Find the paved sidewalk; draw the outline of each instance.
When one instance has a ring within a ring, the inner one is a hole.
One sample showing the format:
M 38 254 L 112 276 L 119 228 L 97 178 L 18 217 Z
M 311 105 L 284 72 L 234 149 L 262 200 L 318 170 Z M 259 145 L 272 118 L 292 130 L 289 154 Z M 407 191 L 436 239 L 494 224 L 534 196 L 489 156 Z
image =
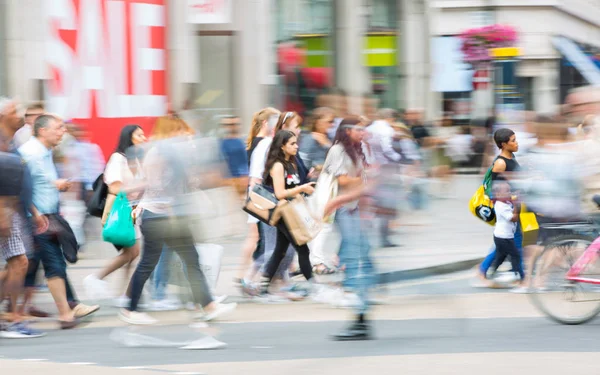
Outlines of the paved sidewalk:
M 374 249 L 374 257 L 381 284 L 438 274 L 459 271 L 471 268 L 483 258 L 492 242 L 492 227 L 485 225 L 472 216 L 468 210 L 468 200 L 480 182 L 479 176 L 470 176 L 458 175 L 455 179 L 448 194 L 455 197 L 448 199 L 433 199 L 426 210 L 419 212 L 410 211 L 402 213 L 399 218 L 400 227 L 396 229 L 393 240 L 402 245 L 396 248 Z M 69 267 L 69 274 L 76 290 L 84 300 L 83 280 L 86 276 L 99 270 L 117 253 L 112 245 L 102 242 L 99 238 L 99 223 L 91 222 L 90 227 L 95 228 L 96 232 L 91 234 L 78 263 Z M 224 247 L 224 254 L 219 282 L 216 290 L 217 294 L 239 295 L 231 282 L 238 268 L 240 251 L 245 235 L 245 225 L 237 226 L 241 228 L 239 234 L 214 242 Z M 125 276 L 123 271 L 118 271 L 107 279 L 115 296 L 125 289 Z M 331 249 L 338 249 L 339 239 L 336 233 L 330 240 L 327 247 Z M 235 222 L 243 222 L 243 217 Z

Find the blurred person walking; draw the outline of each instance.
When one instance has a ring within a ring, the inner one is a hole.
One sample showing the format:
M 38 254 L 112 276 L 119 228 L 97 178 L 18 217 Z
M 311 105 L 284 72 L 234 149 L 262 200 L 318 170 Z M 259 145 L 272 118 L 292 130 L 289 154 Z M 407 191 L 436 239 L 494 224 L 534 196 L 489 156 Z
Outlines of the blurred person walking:
M 520 166 L 516 159 L 514 153 L 519 150 L 519 145 L 517 141 L 515 133 L 511 130 L 506 128 L 500 128 L 494 134 L 494 141 L 496 145 L 501 151 L 500 155 L 495 159 L 492 165 L 492 183 L 499 180 L 509 180 L 516 177 L 516 172 L 520 171 Z M 489 254 L 479 266 L 479 277 L 485 286 L 489 286 L 487 273 L 493 262 L 496 257 L 496 250 L 494 245 Z M 514 240 L 518 249 L 522 254 L 522 232 L 519 224 L 517 221 L 517 228 L 515 232 Z M 489 197 L 493 199 L 495 197 Z
M 193 294 L 193 302 L 203 308 L 202 320 L 210 321 L 235 309 L 236 304 L 222 304 L 214 301 L 208 284 L 200 265 L 199 255 L 195 247 L 195 241 L 190 225 L 191 215 L 196 213 L 188 213 L 189 207 L 183 197 L 190 189 L 191 180 L 198 176 L 190 176 L 185 161 L 189 142 L 189 128 L 172 122 L 172 131 L 165 134 L 163 139 L 154 140 L 144 157 L 143 172 L 146 182 L 145 190 L 138 207 L 141 212 L 141 229 L 144 239 L 142 255 L 131 281 L 131 301 L 129 307 L 120 310 L 119 317 L 128 324 L 145 325 L 157 323 L 155 319 L 144 313 L 139 312 L 139 304 L 145 283 L 155 269 L 165 246 L 177 253 L 185 265 L 185 272 Z
M 13 186 L 19 190 L 14 192 L 0 189 L 0 219 L 2 231 L 0 233 L 0 250 L 2 257 L 7 264 L 4 279 L 0 286 L 0 306 L 5 298 L 9 299 L 9 308 L 7 313 L 0 317 L 0 338 L 29 338 L 42 337 L 44 333 L 32 329 L 26 324 L 24 316 L 19 313 L 17 301 L 23 290 L 28 267 L 27 252 L 33 251 L 32 234 L 27 215 L 31 209 L 33 214 L 31 221 L 36 224 L 36 231 L 45 231 L 47 227 L 47 222 L 32 206 L 32 183 L 30 173 L 27 166 L 21 164 L 22 169 L 7 170 L 1 178 L 9 180 L 20 180 L 19 186 Z M 22 124 L 22 119 L 18 116 L 16 103 L 8 98 L 0 98 L 0 151 L 8 157 L 12 155 L 16 156 L 15 162 L 19 162 L 20 156 L 16 147 L 14 136 Z M 9 167 L 10 163 L 4 156 L 0 157 L 4 166 Z
M 104 171 L 103 179 L 108 188 L 106 203 L 101 223 L 103 228 L 109 215 L 116 197 L 121 192 L 125 192 L 130 202 L 138 200 L 143 177 L 141 164 L 142 160 L 135 157 L 128 157 L 128 150 L 132 152 L 132 147 L 141 145 L 147 141 L 143 129 L 138 125 L 127 125 L 121 131 L 116 149 L 111 156 Z M 125 282 L 130 279 L 130 274 L 133 263 L 139 257 L 141 234 L 139 225 L 135 225 L 137 243 L 130 247 L 114 246 L 121 253 L 104 268 L 97 273 L 88 275 L 84 280 L 84 284 L 88 297 L 92 299 L 104 298 L 108 296 L 109 284 L 103 280 L 118 269 L 125 268 L 126 277 L 124 278 Z M 130 298 L 130 286 L 129 282 L 125 294 L 116 300 L 116 306 L 121 307 L 128 305 Z
M 289 245 L 285 254 L 277 269 L 273 278 L 282 282 L 279 295 L 284 298 L 295 300 L 303 299 L 307 291 L 300 290 L 294 285 L 289 285 L 289 270 L 293 265 L 296 252 L 293 246 Z M 269 259 L 271 259 L 275 250 L 278 233 L 276 228 L 268 225 L 261 225 L 261 229 L 264 242 L 264 253 L 256 260 L 254 265 L 255 269 L 259 269 L 260 274 L 265 274 L 267 269 Z M 274 131 L 275 134 L 282 130 L 286 130 L 290 131 L 299 139 L 301 132 L 302 117 L 295 112 L 284 112 L 279 115 Z M 300 184 L 308 183 L 310 180 L 311 173 L 297 154 L 293 156 L 300 180 Z M 267 300 L 261 297 L 261 301 L 266 302 L 278 301 L 279 297 L 275 293 L 269 295 Z M 264 182 L 265 168 L 266 162 L 262 169 L 256 168 L 253 172 L 255 176 L 260 172 L 264 175 L 260 183 Z M 271 144 L 272 140 L 269 138 L 263 142 Z
M 303 183 L 300 176 L 300 169 L 296 161 L 296 157 L 298 150 L 297 133 L 289 130 L 281 130 L 276 133 L 269 150 L 262 181 L 264 186 L 273 190 L 276 198 L 280 200 L 293 198 L 301 194 L 311 195 L 314 191 L 314 183 L 309 182 Z M 294 247 L 298 255 L 300 268 L 307 281 L 312 282 L 312 267 L 310 261 L 310 251 L 307 245 L 296 245 L 284 222 L 280 221 L 276 226 L 277 234 L 275 247 L 266 265 L 265 271 L 261 277 L 260 290 L 260 298 L 269 297 L 269 287 L 287 252 L 290 245 Z M 267 254 L 267 247 L 265 247 L 265 257 Z
M 63 227 L 69 225 L 59 217 L 59 193 L 68 190 L 71 184 L 68 180 L 59 179 L 52 157 L 52 149 L 59 144 L 65 132 L 65 125 L 61 119 L 53 115 L 40 115 L 36 120 L 32 138 L 19 148 L 20 153 L 30 169 L 33 183 L 33 204 L 39 213 L 46 216 L 50 224 L 49 229 L 34 236 L 36 251 L 29 260 L 29 270 L 26 280 L 26 285 L 29 289 L 23 302 L 24 309 L 32 296 L 37 272 L 41 261 L 44 269 L 50 291 L 58 309 L 61 329 L 68 329 L 76 327 L 79 323 L 78 319 L 90 315 L 98 310 L 100 306 L 88 306 L 78 302 L 67 275 L 65 257 L 58 237 L 59 233 L 64 233 Z
M 93 192 L 92 186 L 97 177 L 104 171 L 105 166 L 103 154 L 99 146 L 90 142 L 86 132 L 81 126 L 68 122 L 67 125 L 67 133 L 71 135 L 71 139 L 68 143 L 63 139 L 59 147 L 64 158 L 63 177 L 70 179 L 72 185 L 70 189 L 61 195 L 61 213 L 65 218 L 73 230 L 76 236 L 78 244 L 82 247 L 85 243 L 86 239 L 84 227 L 87 216 L 87 203 Z
M 249 166 L 249 189 L 255 184 L 260 183 L 268 149 L 270 142 L 263 142 L 271 136 L 279 118 L 280 113 L 276 108 L 267 107 L 254 114 L 246 144 L 246 149 L 248 154 Z M 234 280 L 234 284 L 240 288 L 243 295 L 254 295 L 255 293 L 248 280 L 253 277 L 249 275 L 249 271 L 253 258 L 257 259 L 264 254 L 264 241 L 261 228 L 263 224 L 253 217 L 248 214 L 248 231 L 246 239 L 242 247 L 242 257 L 240 267 L 237 276 Z
M 326 159 L 327 154 L 332 145 L 332 141 L 328 136 L 329 130 L 334 127 L 335 112 L 331 109 L 327 107 L 322 107 L 314 110 L 311 116 L 311 134 L 304 136 L 300 139 L 299 155 L 308 169 L 313 171 L 310 177 L 312 181 L 317 181 Z M 309 245 L 311 252 L 310 256 L 313 267 L 313 272 L 317 275 L 325 275 L 332 274 L 336 272 L 335 262 L 331 254 L 326 254 L 325 247 L 326 242 L 333 229 L 333 225 L 329 223 L 323 223 L 323 228 L 314 240 Z
M 339 255 L 341 265 L 345 266 L 345 277 L 343 283 L 345 293 L 343 306 L 356 307 L 356 320 L 350 327 L 334 337 L 338 340 L 345 340 L 366 339 L 370 337 L 369 327 L 365 316 L 369 309 L 368 290 L 373 284 L 374 269 L 370 254 L 371 247 L 369 241 L 366 224 L 361 218 L 361 206 L 360 199 L 363 194 L 366 183 L 368 165 L 362 147 L 362 143 L 365 132 L 364 124 L 357 118 L 346 118 L 341 123 L 336 135 L 334 143 L 327 156 L 323 170 L 337 178 L 339 186 L 339 195 L 327 204 L 331 208 L 326 210 L 326 214 L 332 211 L 331 207 L 336 208 L 335 217 L 335 222 L 340 232 L 341 240 Z
M 396 110 L 384 108 L 380 110 L 377 115 L 378 119 L 366 128 L 369 135 L 367 142 L 373 155 L 375 165 L 371 166 L 380 169 L 380 172 L 391 177 L 398 172 L 399 167 L 399 163 L 402 159 L 402 155 L 393 149 L 394 130 L 392 126 L 396 120 L 397 114 Z M 393 198 L 398 197 L 397 187 L 393 184 L 385 184 L 391 180 L 387 179 L 378 189 L 384 199 L 380 199 L 378 203 L 379 209 L 379 233 L 381 246 L 386 248 L 398 246 L 390 240 L 390 223 L 395 217 L 397 213 L 398 200 Z
M 248 175 L 249 171 L 248 154 L 246 151 L 246 147 L 240 137 L 240 118 L 237 116 L 226 116 L 221 119 L 221 127 L 224 134 L 221 140 L 221 153 L 227 163 L 229 174 L 229 180 L 231 185 L 241 197 L 245 197 L 248 184 Z

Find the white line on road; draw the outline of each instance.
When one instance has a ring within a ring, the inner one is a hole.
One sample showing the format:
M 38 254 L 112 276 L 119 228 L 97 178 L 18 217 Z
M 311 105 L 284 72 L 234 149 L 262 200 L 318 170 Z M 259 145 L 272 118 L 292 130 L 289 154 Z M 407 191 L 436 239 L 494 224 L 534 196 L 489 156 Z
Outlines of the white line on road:
M 70 363 L 67 364 L 71 365 L 76 365 L 83 366 L 96 365 L 96 363 L 92 362 L 74 362 Z
M 251 346 L 251 349 L 271 349 L 274 347 L 270 346 Z
M 122 367 L 118 367 L 118 369 L 133 370 L 143 370 L 147 368 L 143 366 L 124 366 Z
M 47 359 L 39 359 L 34 358 L 30 359 L 22 359 L 22 361 L 35 362 L 40 362 L 47 361 Z

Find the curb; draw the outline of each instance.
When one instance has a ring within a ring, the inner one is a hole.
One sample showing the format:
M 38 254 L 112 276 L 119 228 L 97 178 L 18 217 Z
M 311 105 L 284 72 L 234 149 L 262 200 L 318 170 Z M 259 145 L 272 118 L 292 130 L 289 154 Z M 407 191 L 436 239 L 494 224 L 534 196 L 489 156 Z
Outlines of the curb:
M 377 275 L 378 279 L 377 284 L 382 285 L 397 282 L 419 279 L 427 277 L 436 276 L 457 272 L 468 270 L 480 263 L 485 257 L 480 258 L 470 259 L 461 261 L 437 265 L 429 267 L 406 270 L 395 271 L 380 273 Z

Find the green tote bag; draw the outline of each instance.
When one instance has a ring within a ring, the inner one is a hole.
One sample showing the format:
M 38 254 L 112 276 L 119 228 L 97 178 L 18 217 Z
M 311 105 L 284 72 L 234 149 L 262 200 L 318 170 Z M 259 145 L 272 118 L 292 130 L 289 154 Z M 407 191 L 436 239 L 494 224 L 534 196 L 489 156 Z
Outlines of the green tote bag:
M 118 246 L 129 247 L 133 246 L 136 241 L 136 235 L 132 217 L 132 210 L 125 193 L 121 192 L 117 195 L 102 232 L 103 240 Z

